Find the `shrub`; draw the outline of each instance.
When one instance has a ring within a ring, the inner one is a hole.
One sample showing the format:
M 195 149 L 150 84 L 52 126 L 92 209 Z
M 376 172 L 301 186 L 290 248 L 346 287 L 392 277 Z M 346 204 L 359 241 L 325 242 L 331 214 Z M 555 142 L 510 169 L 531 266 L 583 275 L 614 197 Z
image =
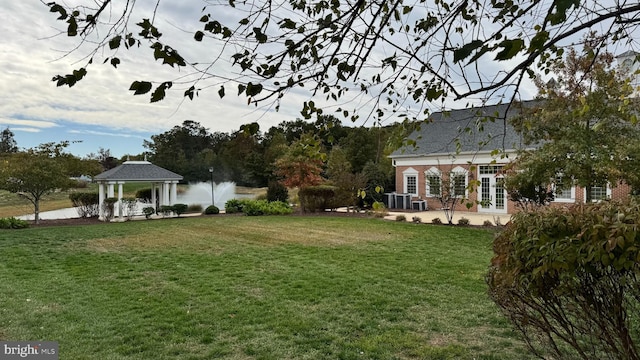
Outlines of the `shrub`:
M 406 216 L 404 215 L 397 215 L 395 219 L 395 220 L 399 222 L 403 222 L 406 221 Z
M 267 191 L 266 200 L 271 202 L 276 201 L 287 202 L 289 197 L 288 190 L 285 186 L 280 183 L 276 181 L 269 182 Z
M 388 211 L 384 203 L 375 201 L 372 205 L 372 208 L 375 214 L 379 214 L 382 215 L 377 217 L 386 217 L 384 216 L 388 215 Z
M 241 200 L 235 199 L 229 199 L 225 204 L 225 211 L 227 214 L 238 213 L 242 212 L 243 208 L 243 203 Z
M 103 212 L 104 220 L 108 222 L 112 220 L 115 214 L 114 213 L 114 206 L 118 199 L 114 197 L 109 197 L 111 198 L 106 198 L 101 206 Z
M 412 222 L 418 224 L 420 224 L 422 221 L 423 220 L 419 217 L 415 216 L 412 218 Z
M 127 219 L 131 220 L 135 214 L 135 211 L 137 207 L 137 199 L 135 198 L 123 198 L 122 201 L 122 209 L 124 213 L 123 215 L 127 217 Z
M 266 215 L 290 215 L 293 211 L 291 207 L 287 202 L 277 201 L 273 201 L 271 202 L 267 202 L 264 206 L 263 213 Z
M 246 215 L 249 216 L 257 216 L 264 215 L 264 208 L 267 202 L 263 200 L 256 200 L 254 201 L 249 201 L 244 203 L 242 212 Z
M 152 197 L 152 189 L 150 188 L 144 188 L 136 191 L 135 197 L 140 201 L 146 203 L 151 203 Z
M 483 226 L 488 227 L 494 226 L 493 225 L 493 224 L 490 220 L 486 220 L 483 222 Z
M 210 205 L 205 209 L 204 214 L 208 215 L 212 215 L 219 214 L 220 211 L 219 208 L 214 205 Z
M 154 207 L 148 206 L 143 208 L 143 214 L 144 214 L 146 219 L 149 219 L 155 212 L 155 211 Z
M 571 208 L 544 208 L 531 212 L 521 212 L 514 215 L 512 220 L 494 240 L 494 254 L 487 278 L 490 296 L 523 336 L 528 347 L 541 358 L 622 359 L 637 358 L 640 320 L 637 311 L 640 305 L 640 232 L 637 225 L 640 221 L 640 200 L 629 199 L 623 202 L 604 201 L 596 204 L 578 205 Z
M 248 216 L 273 215 L 287 215 L 293 212 L 291 206 L 287 203 L 279 201 L 268 202 L 267 200 L 259 200 L 244 199 L 240 200 L 228 201 L 225 210 L 228 214 L 230 209 L 234 213 L 241 212 Z
M 8 217 L 10 218 L 0 218 L 0 229 L 19 229 L 28 228 L 29 226 L 29 222 L 12 217 Z
M 186 204 L 174 204 L 172 207 L 172 211 L 179 217 L 187 211 L 188 207 L 188 205 Z
M 76 192 L 68 195 L 73 205 L 76 209 L 79 216 L 83 218 L 86 217 L 97 217 L 99 214 L 100 205 L 99 207 L 99 193 L 95 192 Z
M 458 220 L 458 225 L 465 226 L 466 226 L 470 224 L 470 220 L 468 218 L 462 217 Z
M 432 219 L 432 224 L 442 225 L 440 224 L 442 224 L 442 220 L 439 218 L 436 218 Z
M 169 205 L 162 205 L 161 207 L 160 205 L 159 213 L 164 217 L 170 216 L 171 214 L 174 210 L 173 206 Z
M 300 189 L 298 195 L 301 207 L 304 212 L 314 212 L 332 208 L 334 207 L 332 201 L 336 195 L 337 187 L 326 185 L 320 185 L 318 186 L 308 186 Z

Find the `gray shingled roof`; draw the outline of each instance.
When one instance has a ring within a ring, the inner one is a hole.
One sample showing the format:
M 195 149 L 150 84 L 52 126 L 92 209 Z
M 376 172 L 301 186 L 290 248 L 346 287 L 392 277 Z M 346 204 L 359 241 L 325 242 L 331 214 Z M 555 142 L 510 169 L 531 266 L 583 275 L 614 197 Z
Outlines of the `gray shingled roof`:
M 106 171 L 94 177 L 94 180 L 103 181 L 180 181 L 184 177 L 146 161 L 126 161 L 122 165 Z
M 456 153 L 457 142 L 461 145 L 460 152 L 491 151 L 497 149 L 520 149 L 523 145 L 522 138 L 509 123 L 509 121 L 504 121 L 506 112 L 506 120 L 520 114 L 520 106 L 533 107 L 534 101 L 520 103 L 491 105 L 475 108 L 452 110 L 444 112 L 433 113 L 430 117 L 430 122 L 421 125 L 420 129 L 412 133 L 408 138 L 415 141 L 415 146 L 411 145 L 404 146 L 392 153 L 390 158 L 410 157 L 437 154 L 451 154 Z

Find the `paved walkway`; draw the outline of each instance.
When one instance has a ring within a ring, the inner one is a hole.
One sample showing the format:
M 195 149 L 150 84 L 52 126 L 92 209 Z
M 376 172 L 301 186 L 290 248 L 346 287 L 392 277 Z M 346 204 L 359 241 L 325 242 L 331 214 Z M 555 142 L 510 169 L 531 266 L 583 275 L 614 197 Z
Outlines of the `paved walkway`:
M 510 219 L 510 214 L 494 214 L 460 211 L 455 211 L 452 223 L 457 224 L 460 218 L 465 218 L 469 219 L 471 225 L 483 225 L 485 221 L 490 221 L 495 226 L 497 221 L 502 225 L 506 224 Z M 440 210 L 416 211 L 407 210 L 401 211 L 395 211 L 391 209 L 385 219 L 390 220 L 396 220 L 397 216 L 404 215 L 407 222 L 412 222 L 414 217 L 420 218 L 422 223 L 432 223 L 433 218 L 439 218 L 443 223 L 447 222 L 444 211 Z M 59 210 L 40 212 L 40 218 L 44 220 L 51 219 L 62 219 L 75 218 L 79 217 L 75 208 L 68 208 Z M 28 220 L 33 220 L 34 217 L 32 213 L 31 215 L 18 216 L 19 219 Z M 344 209 L 338 209 L 338 211 L 347 211 Z M 188 216 L 186 214 L 182 216 Z
M 457 224 L 460 218 L 464 218 L 469 219 L 471 225 L 483 225 L 485 221 L 489 221 L 494 225 L 505 225 L 511 218 L 510 214 L 501 213 L 501 214 L 480 213 L 476 212 L 460 211 L 454 211 L 453 223 Z M 385 219 L 394 220 L 400 215 L 404 215 L 409 222 L 413 221 L 414 216 L 420 218 L 422 223 L 432 223 L 433 218 L 439 218 L 443 223 L 447 223 L 447 219 L 444 211 L 440 210 L 416 211 L 395 211 L 391 209 Z

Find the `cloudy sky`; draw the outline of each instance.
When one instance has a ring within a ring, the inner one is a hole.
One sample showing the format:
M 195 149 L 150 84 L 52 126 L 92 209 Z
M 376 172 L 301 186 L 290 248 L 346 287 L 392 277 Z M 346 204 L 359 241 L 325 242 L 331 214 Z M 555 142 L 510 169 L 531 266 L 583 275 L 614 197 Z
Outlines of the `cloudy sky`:
M 213 84 L 192 101 L 183 99 L 184 85 L 162 102 L 150 104 L 148 95 L 134 96 L 127 90 L 133 80 L 189 80 L 188 74 L 154 62 L 147 48 L 118 52 L 117 56 L 123 60 L 117 70 L 101 61 L 110 54 L 97 53 L 86 78 L 73 87 L 56 87 L 51 78 L 86 65 L 88 59 L 83 57 L 91 46 L 69 53 L 77 43 L 77 39 L 58 34 L 65 24 L 55 20 L 56 16 L 40 1 L 0 0 L 0 7 L 4 16 L 0 26 L 0 93 L 0 128 L 10 127 L 20 148 L 34 147 L 41 143 L 67 140 L 75 142 L 68 150 L 79 156 L 97 152 L 100 147 L 107 149 L 116 157 L 144 152 L 143 141 L 151 136 L 168 130 L 186 120 L 198 121 L 210 131 L 233 132 L 244 123 L 259 122 L 262 132 L 283 121 L 290 121 L 300 117 L 301 104 L 311 99 L 308 94 L 298 91 L 289 93 L 283 100 L 279 113 L 269 108 L 248 106 L 245 98 L 236 97 L 233 90 L 227 89 L 228 96 L 221 100 L 217 94 L 218 84 Z M 162 40 L 177 47 L 185 58 L 194 61 L 210 62 L 211 54 L 220 51 L 213 42 L 196 43 L 193 39 L 194 32 L 203 26 L 196 21 L 202 16 L 203 0 L 161 1 L 156 23 L 164 35 Z M 133 17 L 136 21 L 152 13 L 155 1 L 139 0 L 135 4 L 143 13 Z M 522 85 L 522 99 L 530 98 L 536 93 L 531 83 Z M 359 98 L 348 105 L 352 108 L 366 107 L 369 99 Z M 229 7 L 219 7 L 206 10 L 220 12 L 226 17 Z M 228 60 L 223 58 L 216 66 L 225 67 Z M 508 69 L 509 62 L 503 62 L 498 65 Z M 486 66 L 496 66 L 495 62 Z
M 159 103 L 150 104 L 148 96 L 133 96 L 128 90 L 131 81 L 155 78 L 160 80 L 177 78 L 180 74 L 149 60 L 149 52 L 134 53 L 125 61 L 128 54 L 119 54 L 124 63 L 116 70 L 108 64 L 101 64 L 104 56 L 98 55 L 94 64 L 89 67 L 87 78 L 71 88 L 63 87 L 57 88 L 51 78 L 58 74 L 66 74 L 86 64 L 87 59 L 82 59 L 82 50 L 64 57 L 75 43 L 65 36 L 55 36 L 64 24 L 55 21 L 56 15 L 49 12 L 49 8 L 39 1 L 0 0 L 4 20 L 0 24 L 0 89 L 0 128 L 10 127 L 20 148 L 29 148 L 45 142 L 81 141 L 70 146 L 69 151 L 80 156 L 96 151 L 101 147 L 107 149 L 116 157 L 144 152 L 143 141 L 153 135 L 166 131 L 188 119 L 198 121 L 211 131 L 231 132 L 239 129 L 240 125 L 258 121 L 263 131 L 283 121 L 294 120 L 299 117 L 300 102 L 295 106 L 284 106 L 277 112 L 246 105 L 246 101 L 231 95 L 219 100 L 216 88 L 203 92 L 192 101 L 184 101 L 180 92 Z M 181 2 L 164 2 L 174 7 L 166 9 L 172 16 L 163 18 L 158 25 L 192 40 L 194 29 L 185 29 L 191 32 L 185 35 L 180 23 L 188 23 L 192 26 L 200 26 L 197 21 L 201 15 L 201 1 L 192 0 Z

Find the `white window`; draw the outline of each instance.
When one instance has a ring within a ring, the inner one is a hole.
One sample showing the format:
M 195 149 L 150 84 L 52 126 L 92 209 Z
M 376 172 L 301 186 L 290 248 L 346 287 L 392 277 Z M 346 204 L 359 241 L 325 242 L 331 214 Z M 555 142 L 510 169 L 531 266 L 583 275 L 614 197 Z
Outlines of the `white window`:
M 426 192 L 426 196 L 441 196 L 441 187 L 442 183 L 441 174 L 438 168 L 433 167 L 425 172 Z
M 467 179 L 468 175 L 467 170 L 461 167 L 455 167 L 450 174 L 451 195 L 455 197 L 466 197 Z
M 415 176 L 407 176 L 406 179 L 406 193 L 417 195 L 417 177 Z
M 604 184 L 600 184 L 596 185 L 591 186 L 591 201 L 598 201 L 610 198 L 611 194 L 611 190 L 610 187 Z M 586 192 L 587 190 L 585 188 L 585 201 L 586 199 Z
M 414 168 L 409 168 L 403 172 L 404 182 L 404 193 L 410 194 L 414 196 L 418 196 L 418 190 L 417 183 L 418 173 Z
M 575 202 L 575 187 L 565 180 L 562 175 L 558 175 L 555 179 L 553 186 L 554 196 L 555 197 L 554 201 L 559 202 Z

